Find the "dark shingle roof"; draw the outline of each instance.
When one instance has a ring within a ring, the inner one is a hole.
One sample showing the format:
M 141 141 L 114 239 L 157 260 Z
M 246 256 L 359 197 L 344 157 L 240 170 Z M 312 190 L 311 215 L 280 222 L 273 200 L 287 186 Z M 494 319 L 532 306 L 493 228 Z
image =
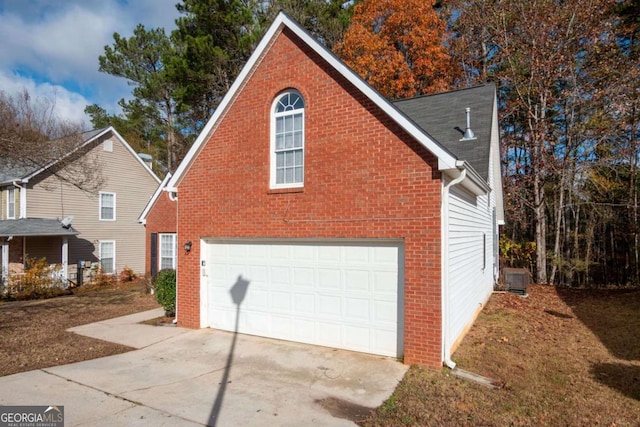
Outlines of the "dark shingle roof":
M 395 101 L 394 105 L 459 159 L 467 161 L 483 179 L 488 180 L 492 123 L 495 95 L 495 84 L 486 84 L 471 88 Z M 471 108 L 471 127 L 477 139 L 468 141 L 460 141 L 466 127 L 466 115 L 465 111 L 467 107 Z
M 32 174 L 42 168 L 43 165 L 34 164 L 34 161 L 15 159 L 2 159 L 0 162 L 0 183 L 6 183 L 19 180 Z M 83 132 L 81 135 L 81 141 L 80 145 L 85 143 L 106 130 L 106 128 Z M 49 142 L 55 144 L 55 140 Z
M 72 227 L 65 228 L 59 219 L 28 218 L 22 219 L 8 220 L 0 220 L 0 237 L 19 236 L 69 236 L 81 234 Z

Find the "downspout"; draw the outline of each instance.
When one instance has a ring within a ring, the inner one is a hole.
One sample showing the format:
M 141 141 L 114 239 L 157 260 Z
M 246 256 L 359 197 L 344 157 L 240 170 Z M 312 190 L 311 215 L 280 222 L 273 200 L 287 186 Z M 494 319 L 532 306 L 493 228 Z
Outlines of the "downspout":
M 441 236 L 442 248 L 441 252 L 442 260 L 442 346 L 442 355 L 444 364 L 451 369 L 455 369 L 456 365 L 451 359 L 450 351 L 447 340 L 449 333 L 449 296 L 448 292 L 449 274 L 449 235 L 448 231 L 449 227 L 449 192 L 451 187 L 460 183 L 466 178 L 467 169 L 462 169 L 459 176 L 443 186 L 441 221 Z
M 179 252 L 180 247 L 178 243 L 179 242 L 178 235 L 179 237 L 178 228 L 179 224 L 178 217 L 178 206 L 179 200 L 178 202 L 177 192 L 169 192 L 169 199 L 176 203 L 176 234 L 175 238 L 176 242 L 176 292 L 175 313 L 175 317 L 172 323 L 177 325 L 178 321 L 179 310 L 177 301 L 178 297 L 178 289 L 179 285 L 178 276 L 179 278 L 178 271 L 178 258 L 177 256 Z

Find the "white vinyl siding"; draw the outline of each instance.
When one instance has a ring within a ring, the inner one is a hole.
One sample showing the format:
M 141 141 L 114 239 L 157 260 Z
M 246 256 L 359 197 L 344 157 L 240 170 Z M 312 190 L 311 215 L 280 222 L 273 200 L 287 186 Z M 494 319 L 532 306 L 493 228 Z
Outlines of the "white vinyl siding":
M 160 234 L 159 245 L 160 246 L 159 269 L 176 269 L 176 252 L 177 248 L 176 243 L 176 234 Z
M 63 218 L 70 215 L 74 216 L 73 227 L 82 233 L 75 238 L 69 240 L 69 264 L 75 264 L 79 259 L 99 263 L 99 247 L 97 241 L 116 240 L 116 271 L 121 271 L 125 266 L 133 269 L 136 274 L 145 274 L 146 246 L 145 227 L 138 222 L 138 218 L 158 186 L 158 182 L 150 172 L 141 164 L 136 155 L 123 144 L 115 136 L 111 136 L 113 150 L 110 154 L 103 151 L 103 140 L 89 151 L 88 155 L 99 165 L 99 171 L 104 180 L 101 191 L 116 193 L 116 220 L 110 221 L 100 220 L 99 196 L 97 192 L 92 194 L 81 190 L 69 183 L 59 180 L 56 176 L 45 172 L 30 182 L 28 192 L 28 216 L 44 218 Z M 7 201 L 3 200 L 3 211 Z M 17 206 L 21 198 L 17 196 Z
M 449 270 L 448 296 L 449 300 L 449 335 L 446 344 L 451 346 L 474 318 L 477 310 L 483 306 L 493 290 L 493 270 L 490 265 L 486 265 L 486 259 L 492 259 L 493 237 L 492 210 L 485 195 L 476 197 L 457 187 L 453 187 L 450 192 L 449 203 L 449 225 L 448 236 L 449 260 L 448 264 Z
M 116 220 L 116 193 L 100 192 L 99 208 L 100 220 L 103 221 L 112 221 Z
M 107 274 L 111 274 L 115 273 L 115 253 L 116 255 L 115 241 L 99 241 L 99 250 L 100 266 L 103 273 Z

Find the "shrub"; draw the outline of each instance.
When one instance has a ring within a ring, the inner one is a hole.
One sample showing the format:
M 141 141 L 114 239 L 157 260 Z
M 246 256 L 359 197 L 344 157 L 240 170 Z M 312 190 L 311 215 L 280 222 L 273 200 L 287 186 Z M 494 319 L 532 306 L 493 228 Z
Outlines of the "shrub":
M 121 272 L 119 276 L 119 280 L 122 282 L 129 282 L 133 281 L 136 277 L 136 276 L 133 270 L 127 266 L 125 266 Z
M 175 313 L 176 301 L 176 271 L 172 269 L 164 269 L 159 271 L 153 280 L 153 284 L 157 301 L 164 309 L 167 313 Z
M 6 292 L 8 298 L 23 299 L 46 298 L 57 296 L 65 293 L 64 282 L 60 275 L 61 265 L 50 266 L 45 258 L 35 258 L 25 257 L 25 270 L 24 274 L 10 276 Z
M 114 274 L 105 273 L 103 269 L 98 265 L 95 271 L 92 276 L 91 281 L 92 284 L 98 286 L 107 286 L 116 284 L 117 280 L 117 276 Z

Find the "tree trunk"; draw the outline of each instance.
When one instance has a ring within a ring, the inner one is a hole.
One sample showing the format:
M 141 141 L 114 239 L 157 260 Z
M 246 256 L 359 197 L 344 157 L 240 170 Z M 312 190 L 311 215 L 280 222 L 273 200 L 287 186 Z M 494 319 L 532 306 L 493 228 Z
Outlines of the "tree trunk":
M 554 239 L 553 262 L 549 282 L 553 284 L 556 282 L 556 276 L 558 269 L 558 264 L 561 257 L 560 250 L 561 225 L 563 212 L 565 179 L 564 172 L 561 177 L 557 204 L 555 210 L 555 228 L 554 232 L 555 236 Z
M 537 171 L 534 176 L 534 187 L 535 217 L 536 221 L 535 228 L 536 250 L 536 281 L 540 284 L 548 284 L 546 266 L 546 220 L 544 200 L 544 189 L 540 175 Z

